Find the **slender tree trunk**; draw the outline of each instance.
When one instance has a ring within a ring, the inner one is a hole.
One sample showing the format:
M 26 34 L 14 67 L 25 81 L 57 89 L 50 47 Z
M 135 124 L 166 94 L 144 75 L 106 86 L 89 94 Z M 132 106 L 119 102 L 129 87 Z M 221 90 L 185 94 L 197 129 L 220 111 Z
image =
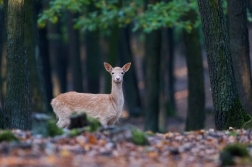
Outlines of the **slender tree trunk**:
M 247 20 L 246 1 L 244 0 L 238 0 L 240 1 L 233 0 L 227 0 L 229 25 L 230 43 L 230 49 L 233 62 L 234 72 L 238 89 L 239 96 L 241 100 L 243 106 L 246 111 L 251 115 L 252 115 L 252 94 L 251 71 L 250 67 L 249 46 L 248 31 L 247 24 Z
M 55 25 L 50 25 L 49 30 L 49 36 L 51 37 L 50 42 L 50 56 L 51 54 L 53 58 L 52 63 L 52 67 L 55 67 L 51 70 L 54 70 L 59 86 L 59 92 L 62 93 L 66 92 L 67 90 L 67 64 L 68 66 L 67 59 L 67 47 L 65 43 L 63 43 L 61 29 L 61 23 L 59 22 Z
M 198 29 L 194 28 L 191 32 L 187 32 L 185 29 L 183 33 L 184 34 L 184 38 L 186 54 L 186 60 L 188 72 L 188 91 L 189 93 L 187 101 L 188 101 L 188 106 L 185 130 L 189 131 L 190 130 L 195 130 L 202 129 L 204 128 L 205 118 L 205 102 L 204 81 L 203 66 L 201 52 L 200 48 L 199 33 Z M 186 20 L 189 20 L 193 22 L 197 19 L 197 14 L 193 11 L 189 11 L 186 16 Z
M 101 69 L 103 65 L 101 61 L 100 51 L 99 46 L 99 33 L 98 31 L 92 32 L 87 31 L 86 34 L 85 38 L 86 40 L 86 53 L 87 57 L 86 61 L 87 77 L 87 82 L 88 92 L 93 93 L 99 93 L 100 91 L 100 77 Z
M 158 122 L 159 118 L 159 100 L 160 84 L 160 80 L 161 48 L 161 30 L 159 29 L 160 30 L 155 30 L 146 35 L 146 39 L 145 52 L 146 66 L 145 73 L 146 71 L 145 80 L 145 98 L 146 96 L 145 103 L 145 122 L 144 126 L 145 130 L 150 130 L 157 133 L 159 126 Z M 145 6 L 159 2 L 159 0 L 146 0 L 145 2 Z
M 28 61 L 25 45 L 25 0 L 19 0 L 18 2 L 14 0 L 8 0 L 8 6 L 6 23 L 7 27 L 7 88 L 6 99 L 4 104 L 5 122 L 5 127 L 8 128 L 31 129 L 32 125 L 30 94 L 29 87 L 29 71 L 27 59 Z
M 124 77 L 125 82 L 124 87 L 126 105 L 128 108 L 129 112 L 131 116 L 140 115 L 141 109 L 141 105 L 139 91 L 137 86 L 137 82 L 135 65 L 133 57 L 131 50 L 130 43 L 130 28 L 128 25 L 127 27 L 120 30 L 120 34 L 119 47 L 120 57 L 121 65 L 123 65 L 126 63 L 131 62 L 132 64 L 131 68 Z
M 242 106 L 239 98 L 232 65 L 232 61 L 227 36 L 227 30 L 226 26 L 222 7 L 221 0 L 207 1 L 209 0 L 198 0 L 199 9 L 201 18 L 202 24 L 203 33 L 205 37 L 205 43 L 206 47 L 208 64 L 209 68 L 210 79 L 214 108 L 215 126 L 217 130 L 226 129 L 232 127 L 240 128 L 243 125 L 244 121 L 248 120 L 249 118 Z
M 172 115 L 175 115 L 176 113 L 175 93 L 175 89 L 174 87 L 175 83 L 174 68 L 174 43 L 173 34 L 173 30 L 172 28 L 168 28 L 168 61 L 168 82 L 169 100 L 170 110 L 172 111 L 168 112 Z
M 42 29 L 40 29 L 38 30 L 38 34 L 39 54 L 41 59 L 42 65 L 42 72 L 45 85 L 46 95 L 46 97 L 49 111 L 50 110 L 53 110 L 49 107 L 51 107 L 50 103 L 52 98 L 53 98 L 53 91 L 51 73 L 51 67 L 49 49 L 49 44 L 47 36 L 48 36 L 48 33 L 46 28 Z M 37 11 L 39 11 L 37 14 L 41 12 L 43 10 L 43 6 L 46 4 L 40 1 L 38 2 L 37 3 Z
M 35 112 L 46 112 L 48 111 L 48 107 L 46 97 L 45 86 L 44 79 L 42 75 L 42 67 L 41 60 L 39 55 L 38 38 L 38 34 L 36 21 L 37 19 L 36 17 L 37 15 L 35 11 L 35 1 L 31 0 L 26 0 L 25 3 L 25 45 L 28 58 L 29 73 L 30 75 L 29 80 L 31 88 L 32 104 L 32 111 Z
M 159 101 L 160 73 L 160 67 L 161 45 L 161 30 L 156 30 L 146 35 L 146 54 L 145 52 L 146 58 L 146 76 L 145 80 L 146 88 L 145 87 L 146 92 L 145 117 L 145 130 L 150 130 L 154 132 L 157 132 L 159 127 L 158 123 L 159 113 Z
M 100 83 L 101 71 L 103 68 L 103 64 L 101 60 L 101 49 L 99 44 L 100 36 L 100 32 L 98 31 L 92 31 L 94 32 L 87 31 L 85 35 L 86 51 L 86 60 L 87 80 L 87 84 L 88 92 L 93 93 L 100 93 Z M 92 2 L 88 8 L 89 12 L 94 12 L 92 11 L 98 10 Z
M 167 33 L 166 35 L 167 31 L 166 29 L 162 31 L 161 51 L 160 66 L 160 72 L 159 70 L 160 75 L 158 76 L 160 76 L 159 80 L 160 82 L 159 87 L 160 85 L 159 92 L 159 117 L 158 121 L 159 125 L 159 131 L 162 132 L 166 132 L 168 123 L 167 120 L 168 110 L 169 112 L 168 104 L 169 102 L 166 94 L 166 89 L 167 83 L 165 82 L 166 80 L 166 76 L 168 71 L 167 68 L 169 54 L 168 56 L 167 51 Z
M 70 71 L 72 78 L 73 90 L 79 92 L 83 92 L 83 84 L 82 73 L 81 62 L 80 51 L 79 34 L 78 30 L 76 30 L 72 27 L 74 26 L 73 21 L 75 17 L 71 12 L 68 12 L 68 30 L 69 48 L 69 57 L 68 55 L 70 62 Z

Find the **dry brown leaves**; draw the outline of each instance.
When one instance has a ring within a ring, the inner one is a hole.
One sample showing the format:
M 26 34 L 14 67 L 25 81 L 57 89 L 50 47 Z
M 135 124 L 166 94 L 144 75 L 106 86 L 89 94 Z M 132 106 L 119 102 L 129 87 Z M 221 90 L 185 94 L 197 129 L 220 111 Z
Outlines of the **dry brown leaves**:
M 16 136 L 21 139 L 21 143 L 0 143 L 0 167 L 12 166 L 53 167 L 59 167 L 104 166 L 126 167 L 149 166 L 190 167 L 204 166 L 205 167 L 213 167 L 219 165 L 219 152 L 228 144 L 237 142 L 246 144 L 250 144 L 250 135 L 249 131 L 244 130 L 216 131 L 211 129 L 209 130 L 204 130 L 180 133 L 175 132 L 171 132 L 164 134 L 157 134 L 147 137 L 151 145 L 145 146 L 137 146 L 130 142 L 125 141 L 114 143 L 111 140 L 106 134 L 101 132 L 93 133 L 85 132 L 78 136 L 70 138 L 69 137 L 41 138 L 32 136 L 29 132 L 18 130 L 13 130 Z

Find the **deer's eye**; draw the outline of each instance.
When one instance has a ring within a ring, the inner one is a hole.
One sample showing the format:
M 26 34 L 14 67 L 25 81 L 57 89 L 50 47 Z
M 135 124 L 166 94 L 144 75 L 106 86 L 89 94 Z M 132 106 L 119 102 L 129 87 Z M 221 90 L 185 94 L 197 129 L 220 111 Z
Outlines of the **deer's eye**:
M 115 72 L 110 73 L 113 75 L 114 73 Z

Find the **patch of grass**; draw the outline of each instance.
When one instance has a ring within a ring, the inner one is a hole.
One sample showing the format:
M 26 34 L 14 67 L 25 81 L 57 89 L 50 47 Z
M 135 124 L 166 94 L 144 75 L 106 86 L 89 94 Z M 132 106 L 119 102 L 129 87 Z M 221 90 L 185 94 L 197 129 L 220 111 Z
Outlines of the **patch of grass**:
M 0 135 L 0 142 L 5 141 L 10 142 L 15 141 L 19 141 L 19 140 L 12 132 L 8 130 L 5 130 L 1 132 Z
M 134 128 L 131 130 L 132 134 L 132 142 L 136 144 L 137 145 L 149 145 L 149 142 L 144 132 L 138 129 Z
M 238 158 L 240 159 L 239 163 L 242 163 L 238 165 L 244 165 L 250 163 L 251 163 L 251 158 L 246 146 L 247 145 L 236 143 L 234 144 L 230 144 L 225 147 L 224 148 L 220 154 L 221 166 L 228 166 L 235 165 L 236 163 L 236 159 Z
M 49 120 L 47 125 L 48 135 L 52 137 L 59 135 L 61 135 L 65 132 L 63 130 L 56 125 L 56 121 L 54 120 Z

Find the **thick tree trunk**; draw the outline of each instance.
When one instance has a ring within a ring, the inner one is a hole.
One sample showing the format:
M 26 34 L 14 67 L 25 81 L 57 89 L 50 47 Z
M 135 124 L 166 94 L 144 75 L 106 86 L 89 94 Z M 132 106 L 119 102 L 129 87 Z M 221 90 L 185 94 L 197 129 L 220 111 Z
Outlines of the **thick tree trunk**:
M 137 81 L 135 65 L 133 57 L 131 50 L 130 43 L 130 28 L 128 25 L 127 27 L 120 30 L 119 49 L 121 66 L 125 64 L 126 63 L 131 62 L 132 64 L 131 68 L 124 77 L 125 82 L 124 87 L 125 101 L 127 108 L 128 106 L 129 114 L 132 116 L 140 115 L 141 113 L 141 105 L 139 91 L 137 85 Z
M 72 82 L 73 90 L 79 92 L 83 92 L 83 85 L 81 61 L 80 52 L 79 34 L 78 30 L 76 30 L 72 27 L 74 26 L 73 21 L 75 17 L 71 12 L 68 12 L 68 30 L 69 48 L 68 46 L 69 52 L 68 50 L 69 55 L 69 59 L 70 63 L 69 67 L 70 69 L 70 73 L 72 77 Z
M 5 26 L 4 16 L 4 12 L 3 8 L 0 7 L 0 102 L 2 108 L 3 97 L 1 96 L 3 93 L 2 94 L 3 88 L 3 79 L 1 74 L 2 72 L 2 63 L 3 51 L 3 47 L 5 42 L 4 38 Z M 4 117 L 3 112 L 1 107 L 0 112 L 0 128 L 3 128 L 4 126 Z
M 8 3 L 7 20 L 7 56 L 7 88 L 6 99 L 3 107 L 5 116 L 5 128 L 31 129 L 32 125 L 30 94 L 30 88 L 28 80 L 29 80 L 28 65 L 27 61 L 28 59 L 25 46 L 25 11 L 25 0 L 19 0 L 18 2 L 14 0 L 9 0 Z
M 159 127 L 158 123 L 159 113 L 159 104 L 160 72 L 160 68 L 161 46 L 161 30 L 156 30 L 146 35 L 146 53 L 145 51 L 146 59 L 146 71 L 145 86 L 146 84 L 145 90 L 146 94 L 145 96 L 146 98 L 145 103 L 146 101 L 145 108 L 145 130 L 150 130 L 154 132 L 157 132 Z
M 242 106 L 239 98 L 232 65 L 232 61 L 227 37 L 227 31 L 222 8 L 221 0 L 207 1 L 209 0 L 198 0 L 199 9 L 201 18 L 203 31 L 205 38 L 205 42 L 209 69 L 211 88 L 214 107 L 215 126 L 217 130 L 226 129 L 232 127 L 240 128 L 243 124 L 249 117 L 245 112 Z
M 251 74 L 250 67 L 249 46 L 248 31 L 247 24 L 247 20 L 246 1 L 244 0 L 229 0 L 227 1 L 228 7 L 229 30 L 230 44 L 230 49 L 233 62 L 234 72 L 237 86 L 240 99 L 245 110 L 251 115 L 252 115 L 252 91 Z
M 41 60 L 39 55 L 38 38 L 38 34 L 36 21 L 37 19 L 36 17 L 37 15 L 35 11 L 35 1 L 31 0 L 26 0 L 25 3 L 25 42 L 26 52 L 28 56 L 28 60 L 29 72 L 30 75 L 29 80 L 31 88 L 32 106 L 32 111 L 35 112 L 47 112 L 48 110 L 48 103 L 47 105 L 45 86 L 44 79 L 42 75 L 42 67 Z
M 3 100 L 4 100 L 2 96 L 3 92 L 3 85 L 4 79 L 1 74 L 2 74 L 2 64 L 3 54 L 3 50 L 5 43 L 6 42 L 4 36 L 5 36 L 5 32 L 6 28 L 5 30 L 4 12 L 3 8 L 0 7 L 0 104 L 2 105 Z M 1 115 L 1 111 L 0 113 Z
M 194 29 L 190 32 L 187 32 L 185 29 L 183 33 L 184 35 L 185 48 L 186 54 L 186 60 L 188 72 L 188 90 L 189 94 L 187 99 L 188 103 L 188 108 L 187 112 L 186 125 L 185 130 L 189 131 L 190 130 L 195 130 L 202 129 L 204 128 L 205 118 L 205 100 L 204 83 L 204 79 L 203 68 L 201 52 L 200 48 L 199 33 L 198 29 Z M 189 11 L 186 16 L 187 20 L 189 20 L 193 22 L 197 19 L 197 14 L 193 11 Z

